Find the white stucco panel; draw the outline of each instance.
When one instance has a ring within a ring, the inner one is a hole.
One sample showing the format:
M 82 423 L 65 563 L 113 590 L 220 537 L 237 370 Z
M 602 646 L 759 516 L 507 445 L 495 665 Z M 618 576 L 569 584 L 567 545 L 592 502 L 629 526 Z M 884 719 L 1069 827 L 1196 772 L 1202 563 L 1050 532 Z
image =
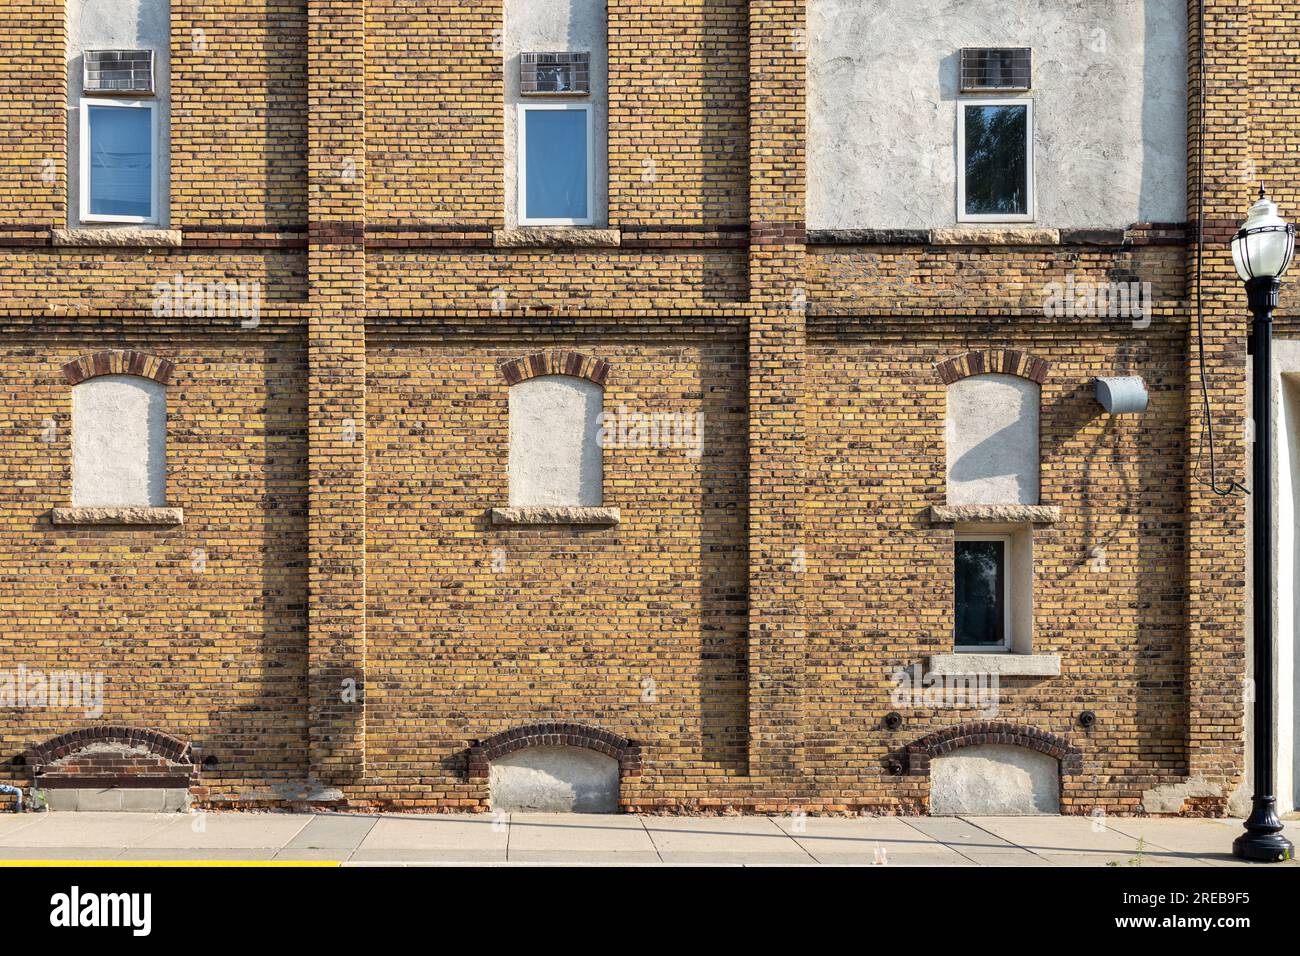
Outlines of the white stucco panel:
M 1044 227 L 1119 229 L 1139 221 L 1180 222 L 1186 219 L 1186 0 L 1073 0 L 1061 3 L 1008 0 L 808 0 L 808 227 L 826 230 L 864 228 L 937 229 L 956 224 L 956 134 L 960 50 L 965 47 L 1028 47 L 1032 48 L 1037 220 Z
M 72 503 L 74 507 L 160 507 L 165 505 L 166 386 L 152 380 L 126 375 L 109 375 L 90 379 L 72 387 Z
M 1022 815 L 1059 813 L 1059 764 L 1053 757 L 1027 748 L 1001 745 L 985 745 L 964 748 L 931 760 L 931 814 L 936 815 Z
M 552 505 L 601 506 L 602 502 L 602 452 L 599 439 L 603 394 L 600 386 L 585 379 L 553 375 L 533 378 L 510 387 L 509 395 L 510 443 L 509 460 L 510 504 L 513 508 Z
M 947 397 L 947 498 L 950 505 L 979 504 L 1038 504 L 1040 491 L 1039 424 L 1040 387 L 1035 383 L 1012 375 L 991 374 L 966 377 L 949 386 Z
M 493 761 L 490 770 L 490 801 L 493 809 L 511 811 L 612 813 L 617 811 L 619 792 L 619 764 L 612 758 L 585 748 L 563 747 L 537 747 L 524 749 Z

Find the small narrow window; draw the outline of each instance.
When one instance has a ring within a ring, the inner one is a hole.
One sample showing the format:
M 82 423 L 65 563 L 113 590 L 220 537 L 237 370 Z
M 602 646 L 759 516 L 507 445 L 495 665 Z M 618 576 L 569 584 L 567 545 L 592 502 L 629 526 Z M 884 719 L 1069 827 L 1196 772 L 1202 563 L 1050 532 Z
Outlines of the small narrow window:
M 81 219 L 90 222 L 157 223 L 156 155 L 157 151 L 157 116 L 154 102 L 145 100 L 83 99 L 81 106 Z
M 1034 217 L 1033 178 L 1033 138 L 1032 101 L 1027 99 L 960 101 L 958 105 L 958 189 L 959 221 L 1031 221 Z
M 542 225 L 590 225 L 593 221 L 591 109 L 585 104 L 532 104 L 519 106 L 519 199 L 521 224 Z
M 1010 536 L 999 535 L 982 537 L 968 536 L 959 537 L 955 543 L 955 626 L 954 643 L 957 650 L 1003 651 L 1010 648 L 1011 615 L 1009 578 Z

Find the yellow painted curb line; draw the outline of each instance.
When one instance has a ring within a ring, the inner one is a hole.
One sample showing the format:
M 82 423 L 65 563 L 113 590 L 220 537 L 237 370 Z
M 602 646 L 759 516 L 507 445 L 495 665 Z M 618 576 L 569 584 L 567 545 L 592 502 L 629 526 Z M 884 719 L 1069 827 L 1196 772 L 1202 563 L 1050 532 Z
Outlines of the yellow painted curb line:
M 113 867 L 120 868 L 143 867 L 286 867 L 303 868 L 307 867 L 336 868 L 341 867 L 341 861 L 302 861 L 214 860 L 180 860 L 174 861 L 156 860 L 115 860 L 93 861 L 39 859 L 35 860 L 0 860 L 0 868 L 13 867 Z

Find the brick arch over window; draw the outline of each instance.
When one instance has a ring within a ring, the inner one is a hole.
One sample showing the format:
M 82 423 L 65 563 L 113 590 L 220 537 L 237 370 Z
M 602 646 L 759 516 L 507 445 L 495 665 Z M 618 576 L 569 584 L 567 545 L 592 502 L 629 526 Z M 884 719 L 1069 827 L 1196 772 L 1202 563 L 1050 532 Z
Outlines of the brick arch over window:
M 74 730 L 31 747 L 24 756 L 35 785 L 46 787 L 85 786 L 136 788 L 189 787 L 197 780 L 199 768 L 192 745 L 183 739 L 157 731 L 123 726 L 105 725 Z
M 944 384 L 949 385 L 966 377 L 983 374 L 1007 374 L 1027 379 L 1041 385 L 1049 374 L 1051 366 L 1048 361 L 1029 353 L 1010 349 L 972 351 L 937 363 L 935 367 Z
M 174 363 L 170 360 L 146 353 L 132 350 L 109 350 L 86 355 L 65 364 L 62 368 L 65 379 L 69 385 L 75 385 L 92 378 L 107 375 L 130 375 L 148 379 L 167 386 L 174 368 Z
M 535 353 L 500 365 L 499 370 L 506 382 L 513 385 L 531 378 L 547 375 L 566 375 L 585 379 L 601 386 L 605 384 L 610 368 L 608 362 L 573 351 Z
M 620 778 L 640 777 L 641 771 L 641 746 L 612 732 L 576 723 L 546 722 L 520 726 L 481 741 L 468 750 L 468 777 L 472 780 L 487 780 L 491 762 L 519 750 L 530 747 L 578 747 L 592 750 L 618 760 Z
M 1028 726 L 1001 722 L 974 722 L 950 727 L 920 738 L 906 747 L 908 776 L 929 776 L 931 760 L 965 747 L 984 745 L 1002 745 L 1024 747 L 1058 759 L 1061 777 L 1082 773 L 1082 751 L 1064 738 Z

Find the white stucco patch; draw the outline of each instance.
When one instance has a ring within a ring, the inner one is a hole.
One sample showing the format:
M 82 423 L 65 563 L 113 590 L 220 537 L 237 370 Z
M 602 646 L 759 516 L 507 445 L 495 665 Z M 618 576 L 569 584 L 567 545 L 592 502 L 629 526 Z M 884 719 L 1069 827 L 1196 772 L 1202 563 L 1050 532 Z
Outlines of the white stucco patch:
M 493 809 L 519 811 L 612 813 L 617 811 L 619 790 L 619 763 L 611 757 L 584 748 L 562 747 L 536 747 L 517 751 L 493 762 L 490 769 L 490 798 Z
M 949 385 L 947 397 L 947 499 L 949 505 L 980 505 L 999 504 L 1026 505 L 1039 504 L 1039 386 L 1033 382 L 1010 375 L 992 374 L 967 377 Z
M 601 387 L 587 380 L 566 376 L 539 376 L 511 386 L 509 393 L 510 441 L 509 462 L 510 504 L 512 508 L 561 505 L 598 506 L 602 504 L 602 458 L 599 436 L 603 396 Z
M 956 136 L 960 48 L 1026 46 L 1033 50 L 1037 223 L 1053 228 L 1121 228 L 1138 221 L 1179 222 L 1186 220 L 1186 0 L 1094 0 L 1047 4 L 1031 0 L 810 0 L 808 7 L 808 226 L 812 229 L 892 228 L 933 229 L 956 223 Z
M 1022 815 L 1059 813 L 1059 764 L 1054 758 L 1030 749 L 1003 745 L 983 745 L 960 749 L 931 761 L 931 814 L 936 815 Z
M 165 504 L 166 467 L 165 462 L 166 422 L 165 386 L 152 380 L 126 375 L 110 375 L 90 379 L 72 387 L 72 504 L 76 507 L 159 507 Z
M 563 103 L 586 104 L 592 106 L 592 166 L 594 202 L 593 226 L 602 226 L 608 222 L 608 113 L 607 16 L 605 0 L 505 0 L 503 48 L 505 79 L 505 137 L 504 166 L 507 228 L 519 225 L 517 108 L 520 103 Z M 589 52 L 590 95 L 586 97 L 520 96 L 520 54 L 524 52 Z
M 67 0 L 68 138 L 68 197 L 69 225 L 75 227 L 82 224 L 80 214 L 80 104 L 83 93 L 83 53 L 87 50 L 125 49 L 149 49 L 154 51 L 155 95 L 147 98 L 157 105 L 159 155 L 154 158 L 158 187 L 158 224 L 169 223 L 169 200 L 170 98 L 169 69 L 171 22 L 169 0 Z

